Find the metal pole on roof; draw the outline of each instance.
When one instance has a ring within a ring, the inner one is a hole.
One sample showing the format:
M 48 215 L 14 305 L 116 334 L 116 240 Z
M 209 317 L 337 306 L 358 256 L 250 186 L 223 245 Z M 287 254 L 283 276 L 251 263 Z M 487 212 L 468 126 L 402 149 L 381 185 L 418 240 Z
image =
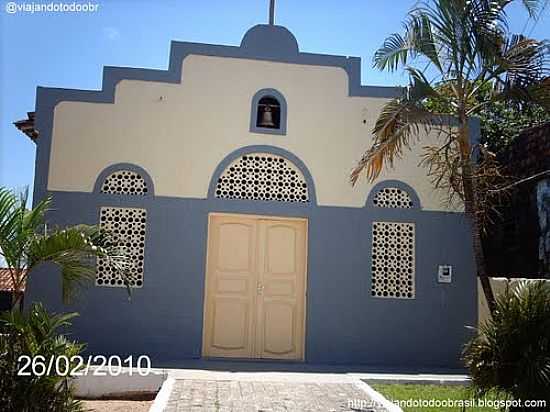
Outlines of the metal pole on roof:
M 275 4 L 275 0 L 270 0 L 269 18 L 269 23 L 270 25 L 274 25 Z

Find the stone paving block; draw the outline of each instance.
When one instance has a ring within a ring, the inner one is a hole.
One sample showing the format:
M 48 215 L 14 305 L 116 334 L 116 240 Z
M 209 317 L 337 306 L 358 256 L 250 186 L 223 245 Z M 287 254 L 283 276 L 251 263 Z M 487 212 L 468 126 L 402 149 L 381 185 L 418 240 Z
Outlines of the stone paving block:
M 372 405 L 366 393 L 361 389 L 352 383 L 310 383 L 288 382 L 242 381 L 199 380 L 195 379 L 178 379 L 175 383 L 165 410 L 167 412 L 320 412 L 346 412 L 350 411 L 375 412 L 387 411 L 379 405 Z

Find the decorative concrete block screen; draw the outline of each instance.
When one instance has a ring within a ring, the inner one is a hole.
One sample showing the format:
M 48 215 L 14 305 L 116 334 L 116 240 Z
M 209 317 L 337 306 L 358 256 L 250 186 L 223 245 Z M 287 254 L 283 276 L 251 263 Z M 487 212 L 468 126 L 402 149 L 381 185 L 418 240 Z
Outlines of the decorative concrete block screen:
M 377 192 L 375 196 L 373 201 L 375 206 L 389 208 L 413 208 L 413 203 L 408 193 L 400 188 L 392 187 L 386 187 Z
M 415 223 L 379 222 L 373 222 L 372 265 L 372 296 L 387 298 L 415 298 Z
M 216 189 L 215 197 L 225 199 L 243 199 L 288 202 L 309 202 L 308 187 L 302 172 L 292 163 L 283 157 L 265 153 L 254 153 L 242 156 L 231 163 L 219 178 Z
M 101 193 L 129 195 L 140 195 L 142 196 L 146 194 L 148 189 L 144 178 L 139 173 L 126 170 L 118 171 L 111 174 L 105 179 L 101 188 Z
M 147 218 L 147 213 L 146 209 L 110 207 L 102 207 L 100 210 L 100 227 L 109 232 L 112 238 L 112 244 L 130 257 L 128 279 L 130 287 L 138 288 L 143 286 L 144 257 L 145 237 Z M 125 287 L 122 276 L 116 273 L 104 258 L 98 258 L 97 264 L 96 281 L 96 285 L 100 286 L 119 287 Z

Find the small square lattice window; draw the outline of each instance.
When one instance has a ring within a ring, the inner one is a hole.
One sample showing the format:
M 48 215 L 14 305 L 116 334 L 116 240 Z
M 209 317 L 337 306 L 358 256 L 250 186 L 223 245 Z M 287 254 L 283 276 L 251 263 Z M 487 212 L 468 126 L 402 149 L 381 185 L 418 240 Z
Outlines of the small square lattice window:
M 378 207 L 391 208 L 413 208 L 413 203 L 408 193 L 400 188 L 392 187 L 387 187 L 377 192 L 375 196 L 373 201 L 374 205 Z
M 112 245 L 118 247 L 130 258 L 129 267 L 128 279 L 130 287 L 139 288 L 143 286 L 144 257 L 146 225 L 147 221 L 147 213 L 145 209 L 110 207 L 102 207 L 100 210 L 100 228 L 109 232 L 112 239 Z M 125 287 L 123 279 L 119 273 L 118 275 L 105 259 L 100 257 L 97 261 L 96 285 L 100 286 L 119 287 Z
M 372 296 L 391 298 L 415 298 L 415 225 L 411 223 L 379 222 L 373 222 L 372 265 Z
M 305 178 L 299 169 L 289 161 L 282 157 L 264 153 L 255 153 L 242 156 L 230 164 L 218 180 L 215 197 L 226 199 L 243 199 L 288 202 L 309 202 L 308 188 Z
M 147 185 L 143 177 L 139 173 L 127 170 L 123 170 L 112 173 L 108 176 L 103 183 L 101 190 L 102 193 L 129 195 L 145 195 L 148 190 Z

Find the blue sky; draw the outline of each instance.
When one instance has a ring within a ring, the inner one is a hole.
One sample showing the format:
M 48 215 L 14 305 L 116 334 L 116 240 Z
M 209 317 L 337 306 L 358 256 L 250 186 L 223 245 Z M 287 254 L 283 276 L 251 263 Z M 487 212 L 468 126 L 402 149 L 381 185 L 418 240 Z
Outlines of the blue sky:
M 50 13 L 46 12 L 10 14 L 6 12 L 7 0 L 0 0 L 0 148 L 0 185 L 18 189 L 33 185 L 35 148 L 32 142 L 14 128 L 13 121 L 25 118 L 26 112 L 34 110 L 36 86 L 88 89 L 101 89 L 102 66 L 106 65 L 157 68 L 167 68 L 170 40 L 178 40 L 220 44 L 237 45 L 248 28 L 267 21 L 268 0 L 89 0 L 99 6 L 97 12 L 83 13 Z M 301 51 L 332 54 L 358 56 L 363 59 L 362 84 L 389 85 L 404 84 L 406 80 L 401 72 L 391 74 L 378 72 L 371 67 L 372 56 L 388 34 L 400 30 L 402 19 L 415 2 L 411 0 L 277 0 L 276 23 L 288 27 L 298 39 Z M 536 25 L 526 24 L 527 15 L 519 6 L 510 8 L 511 29 L 516 32 L 523 32 L 537 38 L 550 38 L 550 6 L 547 7 Z M 35 0 L 34 3 L 50 4 L 50 0 Z M 60 0 L 70 4 L 74 0 Z M 15 1 L 21 5 L 25 1 Z

